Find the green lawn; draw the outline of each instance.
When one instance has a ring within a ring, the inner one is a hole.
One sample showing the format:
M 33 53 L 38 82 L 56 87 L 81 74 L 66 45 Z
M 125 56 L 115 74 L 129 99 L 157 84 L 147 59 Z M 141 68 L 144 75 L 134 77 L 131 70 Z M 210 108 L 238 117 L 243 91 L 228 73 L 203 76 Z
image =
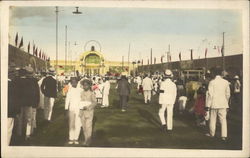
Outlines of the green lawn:
M 135 148 L 160 148 L 183 149 L 233 149 L 237 150 L 241 149 L 241 144 L 242 138 L 241 134 L 242 124 L 241 115 L 233 114 L 228 114 L 228 134 L 229 138 L 228 142 L 222 142 L 217 138 L 212 139 L 205 136 L 206 130 L 205 128 L 198 127 L 195 125 L 195 121 L 192 115 L 188 114 L 182 115 L 174 114 L 174 125 L 172 134 L 162 133 L 160 122 L 158 115 L 159 104 L 157 102 L 158 96 L 154 96 L 151 105 L 146 105 L 144 104 L 142 95 L 137 95 L 134 88 L 132 91 L 129 102 L 129 108 L 124 114 L 119 107 L 119 100 L 113 85 L 112 85 L 110 97 L 110 101 L 111 107 L 103 109 L 99 107 L 96 108 L 94 120 L 93 141 L 91 146 L 96 147 L 112 147 Z M 19 142 L 19 145 L 46 146 L 67 146 L 66 144 L 68 137 L 68 121 L 64 111 L 64 98 L 60 96 L 56 101 L 52 118 L 53 123 L 47 124 L 41 121 L 41 110 L 38 114 L 38 128 L 29 143 L 23 142 Z M 220 133 L 220 128 L 216 128 L 218 137 Z M 81 133 L 80 139 L 84 139 Z

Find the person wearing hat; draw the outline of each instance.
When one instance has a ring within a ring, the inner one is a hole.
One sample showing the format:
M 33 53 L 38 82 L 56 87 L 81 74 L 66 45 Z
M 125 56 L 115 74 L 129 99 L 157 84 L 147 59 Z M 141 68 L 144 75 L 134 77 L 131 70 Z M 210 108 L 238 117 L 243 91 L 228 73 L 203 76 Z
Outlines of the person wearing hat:
M 235 108 L 235 110 L 239 110 L 240 113 L 242 109 L 241 96 L 241 82 L 240 84 L 239 76 L 237 75 L 235 76 L 234 77 L 234 78 L 232 86 L 232 104 L 235 106 L 232 108 Z
M 124 73 L 122 73 L 121 79 L 118 81 L 117 86 L 117 90 L 120 100 L 120 105 L 122 109 L 122 112 L 125 112 L 127 108 L 128 98 L 129 100 L 130 89 L 130 85 Z
M 161 104 L 161 107 L 158 114 L 160 118 L 162 124 L 162 128 L 164 132 L 168 132 L 172 131 L 173 127 L 173 109 L 176 98 L 177 93 L 177 89 L 176 85 L 171 79 L 173 76 L 172 71 L 168 69 L 166 69 L 165 72 L 165 80 L 161 83 L 160 87 L 159 104 Z M 166 121 L 165 112 L 167 109 L 167 123 Z
M 10 63 L 8 70 L 8 114 L 7 125 L 8 131 L 7 140 L 7 144 L 10 145 L 14 124 L 15 119 L 16 117 L 20 112 L 20 106 L 18 105 L 17 90 L 18 90 L 17 87 L 15 79 L 16 75 L 17 71 L 16 73 L 15 65 L 14 63 Z
M 78 82 L 78 81 L 77 77 L 71 77 L 70 82 L 71 87 L 69 89 L 66 95 L 65 106 L 65 110 L 69 111 L 68 112 L 69 120 L 69 139 L 68 144 L 79 144 L 78 140 L 80 132 L 81 124 L 80 118 L 79 115 L 79 106 L 81 98 L 82 88 L 78 87 L 77 88 Z
M 18 135 L 23 136 L 25 131 L 25 139 L 29 139 L 32 133 L 32 131 L 35 126 L 33 120 L 34 122 L 34 111 L 38 106 L 40 97 L 39 92 L 39 86 L 37 80 L 33 77 L 34 73 L 33 68 L 29 66 L 25 66 L 24 68 L 20 70 L 20 78 L 17 79 L 18 97 L 18 102 L 21 107 L 20 116 L 19 114 L 18 123 Z
M 40 98 L 39 107 L 40 109 L 44 109 L 44 96 L 41 90 L 41 85 L 46 76 L 46 72 L 41 72 L 41 77 L 38 82 L 38 83 L 40 90 Z
M 81 120 L 83 131 L 84 137 L 84 141 L 81 145 L 88 146 L 91 144 L 92 134 L 93 125 L 94 109 L 96 107 L 97 103 L 95 95 L 91 88 L 92 84 L 90 80 L 86 79 L 85 79 L 81 81 L 81 83 L 83 90 L 80 94 L 80 102 L 79 107 L 80 111 L 79 112 L 79 116 Z
M 144 100 L 145 104 L 149 104 L 151 100 L 151 93 L 153 92 L 151 92 L 153 88 L 153 83 L 151 79 L 152 78 L 147 77 L 150 75 L 146 74 L 145 77 L 142 82 L 143 92 L 144 96 Z
M 208 89 L 208 94 L 210 99 L 210 103 L 206 105 L 206 110 L 211 112 L 210 113 L 209 128 L 209 133 L 206 134 L 206 136 L 213 137 L 215 136 L 216 125 L 217 117 L 218 116 L 220 124 L 221 124 L 221 138 L 224 142 L 227 138 L 227 120 L 226 116 L 227 114 L 227 110 L 229 107 L 228 103 L 229 101 L 230 95 L 230 91 L 229 82 L 222 77 L 222 72 L 221 68 L 215 68 L 213 73 L 215 77 L 214 79 L 209 82 Z
M 43 81 L 41 85 L 41 90 L 45 97 L 44 98 L 44 114 L 45 120 L 49 121 L 50 122 L 51 120 L 53 109 L 55 99 L 57 96 L 57 82 L 54 76 L 54 70 L 53 68 L 49 68 L 49 70 L 48 74 Z

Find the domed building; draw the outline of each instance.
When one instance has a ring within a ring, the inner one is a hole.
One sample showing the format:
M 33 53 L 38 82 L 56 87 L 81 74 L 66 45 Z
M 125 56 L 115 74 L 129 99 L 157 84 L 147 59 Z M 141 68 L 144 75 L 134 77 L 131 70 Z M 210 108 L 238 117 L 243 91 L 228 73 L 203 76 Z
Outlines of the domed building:
M 109 74 L 113 75 L 118 73 L 119 74 L 124 71 L 127 71 L 128 74 L 132 74 L 129 72 L 133 71 L 133 67 L 135 68 L 132 63 L 131 61 L 130 63 L 123 61 L 125 62 L 119 61 L 110 61 L 106 60 L 102 52 L 98 51 L 96 51 L 94 46 L 92 46 L 90 51 L 86 51 L 80 54 L 80 55 L 76 61 L 70 61 L 66 62 L 63 60 L 58 60 L 58 74 L 60 74 L 72 72 L 78 72 L 83 75 L 102 75 Z M 51 60 L 50 64 L 56 68 L 56 62 L 55 60 Z

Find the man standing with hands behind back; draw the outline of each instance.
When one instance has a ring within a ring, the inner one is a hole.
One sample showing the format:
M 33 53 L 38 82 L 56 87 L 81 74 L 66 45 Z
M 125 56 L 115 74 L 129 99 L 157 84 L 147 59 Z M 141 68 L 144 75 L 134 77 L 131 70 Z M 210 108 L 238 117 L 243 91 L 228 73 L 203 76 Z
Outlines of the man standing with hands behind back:
M 210 112 L 209 134 L 205 134 L 208 136 L 213 137 L 215 136 L 216 124 L 217 116 L 218 116 L 220 124 L 221 124 L 221 138 L 224 142 L 227 138 L 227 119 L 226 121 L 227 110 L 229 107 L 228 103 L 229 101 L 230 95 L 230 91 L 229 82 L 226 80 L 222 78 L 222 70 L 219 68 L 215 68 L 213 73 L 214 73 L 215 78 L 209 82 L 208 91 L 210 102 L 210 103 L 206 105 L 207 108 Z

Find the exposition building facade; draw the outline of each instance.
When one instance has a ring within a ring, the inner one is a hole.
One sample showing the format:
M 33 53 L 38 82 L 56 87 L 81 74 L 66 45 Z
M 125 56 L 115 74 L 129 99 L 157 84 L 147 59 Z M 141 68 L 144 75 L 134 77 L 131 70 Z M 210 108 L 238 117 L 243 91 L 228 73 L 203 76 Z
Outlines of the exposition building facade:
M 58 60 L 57 67 L 58 74 L 73 72 L 74 72 L 78 71 L 80 74 L 85 75 L 102 75 L 109 74 L 114 75 L 119 74 L 122 72 L 127 72 L 127 74 L 131 74 L 136 65 L 134 65 L 131 63 L 119 61 L 110 61 L 105 58 L 104 53 L 95 50 L 94 46 L 92 46 L 90 51 L 88 51 L 81 53 L 77 60 L 73 61 Z M 56 69 L 56 60 L 51 60 L 50 62 L 51 66 L 55 67 Z

